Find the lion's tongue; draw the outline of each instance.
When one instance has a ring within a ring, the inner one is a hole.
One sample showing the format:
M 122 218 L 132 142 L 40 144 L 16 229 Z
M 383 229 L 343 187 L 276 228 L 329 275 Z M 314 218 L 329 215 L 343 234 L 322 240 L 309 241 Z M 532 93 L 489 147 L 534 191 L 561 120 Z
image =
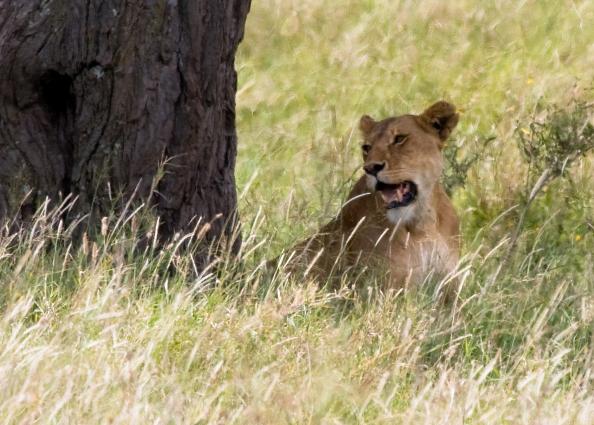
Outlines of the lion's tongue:
M 380 194 L 385 203 L 388 204 L 394 201 L 399 201 L 398 198 L 398 191 L 397 189 L 393 189 L 391 190 L 386 190 L 380 191 Z
M 393 189 L 388 189 L 380 191 L 381 196 L 384 202 L 388 204 L 395 201 L 399 203 L 403 202 L 405 196 L 409 191 L 409 187 L 408 183 L 400 184 Z

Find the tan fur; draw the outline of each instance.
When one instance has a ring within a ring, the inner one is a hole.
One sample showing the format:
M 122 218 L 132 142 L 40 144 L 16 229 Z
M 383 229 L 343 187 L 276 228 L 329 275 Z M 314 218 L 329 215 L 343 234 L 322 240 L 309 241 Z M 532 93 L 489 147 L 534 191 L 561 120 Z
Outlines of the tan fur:
M 388 271 L 392 287 L 399 288 L 409 284 L 419 283 L 431 272 L 442 276 L 454 270 L 459 258 L 459 219 L 439 180 L 443 169 L 442 147 L 457 123 L 458 116 L 453 105 L 442 101 L 431 106 L 420 115 L 406 115 L 390 118 L 377 122 L 367 116 L 361 117 L 360 126 L 367 152 L 364 156 L 366 168 L 380 162 L 386 165 L 376 176 L 383 182 L 393 184 L 408 180 L 413 181 L 418 187 L 417 199 L 410 205 L 387 210 L 385 201 L 375 189 L 375 177 L 365 174 L 357 181 L 337 217 L 322 228 L 316 236 L 297 245 L 294 249 L 308 271 L 313 272 L 323 279 L 350 267 L 363 265 Z M 403 143 L 394 144 L 397 135 L 409 135 Z

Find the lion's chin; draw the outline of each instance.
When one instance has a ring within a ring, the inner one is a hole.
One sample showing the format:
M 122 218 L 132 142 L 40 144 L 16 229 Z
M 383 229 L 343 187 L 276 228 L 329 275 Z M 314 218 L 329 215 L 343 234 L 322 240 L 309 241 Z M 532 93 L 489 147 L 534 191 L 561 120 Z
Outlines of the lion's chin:
M 406 225 L 414 222 L 417 215 L 417 204 L 409 204 L 411 205 L 394 208 L 387 209 L 386 214 L 388 221 L 393 224 L 398 225 Z

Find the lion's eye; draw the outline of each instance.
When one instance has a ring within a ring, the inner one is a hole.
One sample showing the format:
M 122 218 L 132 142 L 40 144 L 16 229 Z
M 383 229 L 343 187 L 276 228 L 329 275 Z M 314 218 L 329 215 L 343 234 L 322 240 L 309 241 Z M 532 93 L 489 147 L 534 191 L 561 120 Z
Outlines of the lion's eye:
M 369 152 L 371 149 L 371 145 L 367 144 L 363 145 L 362 146 L 362 150 L 365 154 L 369 153 Z
M 407 140 L 408 136 L 409 135 L 403 134 L 399 134 L 394 137 L 393 143 L 394 145 L 398 145 L 402 144 Z

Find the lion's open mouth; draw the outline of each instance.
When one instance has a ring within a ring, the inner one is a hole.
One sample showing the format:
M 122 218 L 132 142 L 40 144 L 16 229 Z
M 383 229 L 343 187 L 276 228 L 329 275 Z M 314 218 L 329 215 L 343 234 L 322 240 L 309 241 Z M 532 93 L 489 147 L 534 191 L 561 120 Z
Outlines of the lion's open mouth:
M 394 184 L 385 183 L 378 180 L 376 184 L 376 189 L 380 194 L 386 204 L 386 208 L 389 209 L 407 206 L 415 201 L 417 194 L 417 187 L 415 183 L 411 181 L 405 181 Z

